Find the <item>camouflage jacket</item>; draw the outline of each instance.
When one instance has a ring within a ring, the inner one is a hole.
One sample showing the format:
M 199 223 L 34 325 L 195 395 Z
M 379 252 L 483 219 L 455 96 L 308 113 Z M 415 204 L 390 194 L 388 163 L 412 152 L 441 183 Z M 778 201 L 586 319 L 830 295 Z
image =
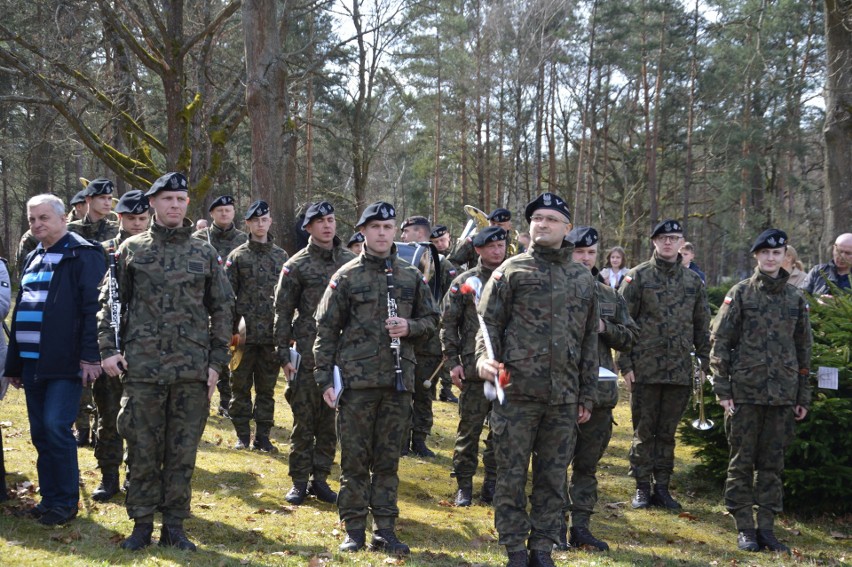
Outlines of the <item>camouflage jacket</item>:
M 712 348 L 710 361 L 714 376 L 714 390 L 720 399 L 733 399 L 735 403 L 767 405 L 801 405 L 807 408 L 812 397 L 808 380 L 812 343 L 808 303 L 801 292 L 788 283 L 789 274 L 782 269 L 780 278 L 773 279 L 756 269 L 751 277 L 738 283 L 728 292 L 720 309 L 712 324 Z
M 634 371 L 636 383 L 649 383 L 683 385 L 692 385 L 692 351 L 698 356 L 705 371 L 709 370 L 709 313 L 705 287 L 698 275 L 681 265 L 679 255 L 674 263 L 657 258 L 655 252 L 652 259 L 642 263 L 630 270 L 623 280 L 619 292 L 626 301 L 629 313 L 639 327 L 640 333 L 635 345 L 630 349 L 618 354 L 616 361 L 622 373 Z
M 296 347 L 302 357 L 301 365 L 312 371 L 314 366 L 313 347 L 316 336 L 316 322 L 313 316 L 332 275 L 342 266 L 357 257 L 342 245 L 340 239 L 335 236 L 332 250 L 315 245 L 310 237 L 308 245 L 288 260 L 281 271 L 275 290 L 274 313 L 274 338 L 279 360 L 282 365 L 289 362 L 289 348 L 291 341 L 295 341 Z
M 438 357 L 442 356 L 442 350 L 440 338 L 440 325 L 434 332 L 430 334 L 427 340 L 423 340 L 415 342 L 415 355 L 425 355 Z M 458 269 L 449 261 L 445 258 L 442 258 L 440 265 L 441 281 L 441 288 L 440 293 L 442 298 L 447 293 L 453 280 L 458 274 Z
M 598 365 L 617 373 L 611 350 L 622 351 L 633 346 L 639 334 L 639 328 L 630 316 L 624 298 L 607 284 L 599 280 L 596 283 L 596 288 L 600 317 L 604 324 L 604 330 L 598 334 Z M 618 401 L 618 385 L 617 380 L 598 381 L 596 406 L 606 408 L 614 408 Z
M 478 382 L 482 381 L 476 370 L 476 335 L 480 328 L 473 295 L 462 293 L 462 285 L 471 277 L 478 277 L 484 284 L 494 271 L 482 265 L 480 260 L 475 267 L 464 272 L 452 281 L 448 291 L 444 298 L 440 332 L 440 337 L 444 359 L 444 363 L 447 373 L 460 364 L 463 368 L 465 381 Z
M 76 233 L 88 240 L 98 244 L 106 240 L 116 237 L 119 232 L 119 224 L 105 217 L 96 222 L 92 222 L 87 215 L 84 219 L 75 221 L 68 223 L 68 230 Z
M 550 404 L 579 403 L 591 411 L 595 402 L 598 365 L 597 339 L 598 309 L 594 278 L 588 269 L 572 261 L 573 245 L 566 241 L 559 250 L 532 246 L 529 251 L 512 257 L 495 270 L 483 289 L 478 311 L 484 318 L 494 349 L 496 359 L 504 363 L 511 376 L 511 386 L 505 389 L 507 400 L 517 399 Z M 477 359 L 486 357 L 484 341 L 480 332 L 477 337 Z
M 219 256 L 223 262 L 234 249 L 248 241 L 248 234 L 236 228 L 234 223 L 231 223 L 230 227 L 223 229 L 219 228 L 214 222 L 207 228 L 196 231 L 191 235 L 195 238 L 203 240 L 207 242 L 215 248 Z
M 144 382 L 166 384 L 198 380 L 207 381 L 207 367 L 220 372 L 228 362 L 233 310 L 233 293 L 215 252 L 206 242 L 191 238 L 192 224 L 186 219 L 183 228 L 169 229 L 155 223 L 144 233 L 128 238 L 118 248 L 117 276 L 122 308 L 122 347 L 129 366 L 123 379 L 127 382 Z M 98 332 L 102 360 L 116 354 L 110 313 L 108 285 L 101 285 L 101 311 L 98 317 Z
M 345 387 L 355 389 L 378 388 L 395 388 L 395 367 L 390 338 L 384 324 L 388 316 L 387 279 L 385 269 L 386 261 L 365 252 L 343 266 L 332 276 L 316 311 L 317 336 L 314 346 L 315 378 L 321 389 L 325 390 L 333 385 L 333 365 L 339 366 Z M 436 331 L 439 316 L 428 287 L 417 269 L 397 259 L 395 244 L 389 257 L 393 266 L 393 275 L 397 305 L 397 316 L 408 320 L 410 335 L 401 339 L 401 363 L 405 388 L 413 392 L 415 359 L 413 343 Z
M 109 251 L 112 246 L 116 251 L 121 243 L 132 236 L 129 232 L 120 227 L 119 228 L 119 232 L 117 236 L 101 242 L 104 253 L 105 260 L 107 264 L 107 268 L 109 271 Z
M 233 331 L 237 332 L 240 319 L 245 317 L 246 329 L 246 345 L 273 345 L 273 326 L 274 322 L 273 299 L 275 286 L 280 272 L 288 258 L 288 254 L 284 250 L 273 243 L 272 234 L 266 244 L 250 240 L 237 247 L 229 254 L 225 263 L 225 271 L 231 285 L 235 298 L 234 324 Z

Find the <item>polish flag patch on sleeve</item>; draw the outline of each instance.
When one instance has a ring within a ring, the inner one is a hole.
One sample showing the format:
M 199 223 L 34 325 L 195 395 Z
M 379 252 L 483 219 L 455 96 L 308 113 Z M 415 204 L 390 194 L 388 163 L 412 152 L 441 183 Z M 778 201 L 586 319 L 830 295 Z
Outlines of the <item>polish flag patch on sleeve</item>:
M 338 285 L 338 284 L 337 280 L 330 280 L 329 284 L 329 288 L 335 291 Z
M 281 274 L 284 276 L 288 276 L 290 272 L 290 270 L 286 265 L 282 267 L 282 269 Z
M 724 303 L 725 305 L 729 305 L 732 303 L 733 299 L 731 296 L 726 296 L 724 299 Z
M 504 274 L 500 271 L 496 270 L 492 273 L 492 276 L 491 276 L 494 280 L 499 281 L 502 279 L 503 275 Z
M 808 312 L 810 311 L 810 307 L 808 302 L 805 302 L 805 311 Z
M 631 283 L 632 283 L 633 279 L 631 276 L 625 274 L 624 279 L 628 284 Z
M 450 289 L 450 293 L 454 294 L 458 294 L 459 290 L 459 286 L 457 285 L 453 285 Z
M 233 260 L 228 259 L 225 263 L 225 267 L 227 268 L 231 266 L 233 262 L 231 261 Z M 221 265 L 221 259 L 220 257 L 219 262 Z

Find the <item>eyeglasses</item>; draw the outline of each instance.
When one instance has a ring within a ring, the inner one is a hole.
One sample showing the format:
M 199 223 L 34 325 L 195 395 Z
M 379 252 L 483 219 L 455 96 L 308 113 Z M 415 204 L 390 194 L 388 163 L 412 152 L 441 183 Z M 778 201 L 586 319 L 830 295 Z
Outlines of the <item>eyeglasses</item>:
M 679 235 L 659 235 L 654 239 L 660 242 L 669 243 L 676 243 L 683 237 Z
M 538 223 L 557 224 L 555 223 L 569 224 L 569 222 L 563 219 L 557 217 L 551 216 L 539 215 L 538 214 L 530 216 L 530 222 L 534 223 Z
M 835 243 L 834 248 L 834 249 L 837 254 L 841 256 L 848 257 L 852 257 L 852 250 L 845 250 L 840 248 Z

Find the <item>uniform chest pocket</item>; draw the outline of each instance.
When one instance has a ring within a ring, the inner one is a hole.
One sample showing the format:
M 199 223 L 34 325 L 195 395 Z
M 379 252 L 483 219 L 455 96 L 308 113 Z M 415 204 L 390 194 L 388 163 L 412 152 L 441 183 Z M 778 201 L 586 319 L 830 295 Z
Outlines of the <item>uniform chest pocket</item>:
M 350 298 L 351 306 L 356 318 L 362 321 L 378 316 L 377 310 L 378 298 L 377 292 L 373 290 L 371 286 L 357 286 L 350 289 Z

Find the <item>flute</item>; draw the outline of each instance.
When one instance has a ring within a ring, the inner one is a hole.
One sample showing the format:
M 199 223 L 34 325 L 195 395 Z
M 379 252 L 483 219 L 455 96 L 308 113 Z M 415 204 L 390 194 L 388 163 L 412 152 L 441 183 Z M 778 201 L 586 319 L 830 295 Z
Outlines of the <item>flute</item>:
M 395 383 L 396 391 L 401 392 L 407 391 L 403 379 L 403 375 L 401 365 L 401 340 L 398 336 L 391 339 L 390 346 L 394 354 L 395 376 Z M 397 303 L 394 294 L 393 266 L 391 259 L 386 259 L 386 266 L 387 288 L 387 300 L 388 318 L 397 318 Z

